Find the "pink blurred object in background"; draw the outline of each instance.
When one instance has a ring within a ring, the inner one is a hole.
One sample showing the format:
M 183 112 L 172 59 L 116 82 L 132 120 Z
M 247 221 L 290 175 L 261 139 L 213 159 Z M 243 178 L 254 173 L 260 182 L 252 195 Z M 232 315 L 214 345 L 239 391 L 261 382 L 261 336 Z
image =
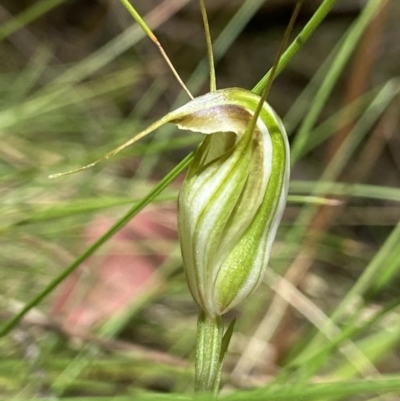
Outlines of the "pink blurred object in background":
M 174 204 L 149 206 L 122 229 L 105 245 L 83 265 L 62 283 L 53 302 L 52 317 L 67 331 L 86 333 L 94 326 L 105 321 L 116 314 L 121 313 L 144 296 L 159 291 L 162 285 L 162 279 L 156 270 L 167 258 L 177 241 L 176 222 L 176 208 Z M 109 218 L 101 217 L 94 220 L 87 228 L 85 234 L 85 242 L 88 246 L 107 231 L 114 222 Z

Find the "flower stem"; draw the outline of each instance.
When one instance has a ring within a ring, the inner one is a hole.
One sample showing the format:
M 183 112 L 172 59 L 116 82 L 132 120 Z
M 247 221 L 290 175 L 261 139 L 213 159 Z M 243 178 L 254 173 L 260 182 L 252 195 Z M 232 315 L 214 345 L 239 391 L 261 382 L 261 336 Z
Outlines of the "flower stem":
M 223 322 L 221 316 L 213 317 L 206 315 L 202 310 L 199 315 L 197 329 L 196 359 L 195 364 L 195 392 L 200 393 L 211 392 L 216 396 L 218 392 L 222 368 L 222 359 L 221 350 L 223 335 Z

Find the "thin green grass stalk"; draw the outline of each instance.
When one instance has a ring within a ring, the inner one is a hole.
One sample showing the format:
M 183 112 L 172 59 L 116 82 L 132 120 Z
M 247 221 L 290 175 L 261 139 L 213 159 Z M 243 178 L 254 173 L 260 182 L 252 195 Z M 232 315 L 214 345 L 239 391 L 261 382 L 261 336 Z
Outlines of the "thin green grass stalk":
M 300 154 L 308 141 L 309 135 L 336 83 L 346 64 L 353 52 L 363 33 L 372 19 L 387 0 L 369 0 L 361 15 L 348 31 L 345 39 L 342 45 L 318 90 L 312 102 L 300 128 L 297 133 L 296 138 L 291 149 L 292 165 L 298 160 Z
M 214 56 L 212 48 L 212 42 L 207 13 L 204 0 L 200 0 L 200 8 L 203 20 L 203 24 L 205 31 L 206 40 L 207 46 L 207 50 L 209 67 L 210 83 L 210 92 L 215 92 L 217 88 L 216 82 L 216 78 L 214 60 Z
M 112 237 L 117 232 L 123 227 L 138 213 L 154 199 L 189 165 L 192 158 L 192 154 L 189 154 L 186 158 L 181 161 L 176 167 L 161 180 L 159 182 L 150 193 L 134 206 L 120 219 L 103 235 L 83 253 L 59 275 L 52 280 L 50 284 L 45 287 L 34 299 L 25 305 L 25 307 L 0 329 L 0 337 L 6 335 L 11 329 L 15 327 L 18 323 L 25 315 L 31 309 L 39 303 L 48 295 L 83 262 Z
M 84 369 L 89 367 L 91 362 L 99 354 L 99 350 L 91 344 L 86 344 L 83 348 L 73 359 L 66 367 L 52 382 L 50 386 L 50 390 L 58 396 L 56 397 L 61 397 L 66 389 L 72 385 L 78 378 Z
M 330 341 L 341 335 L 341 329 L 330 320 L 327 315 L 302 294 L 291 284 L 287 283 L 277 275 L 270 270 L 268 270 L 266 276 L 265 281 L 276 290 L 281 289 L 278 293 L 284 297 L 289 299 L 294 297 L 293 307 L 301 313 Z M 348 340 L 338 347 L 341 353 L 350 365 L 357 367 L 354 361 L 356 360 L 366 360 L 371 365 L 367 358 L 358 348 L 354 342 Z M 371 370 L 376 371 L 376 369 L 371 366 Z M 363 373 L 361 369 L 358 373 Z
M 0 42 L 6 38 L 12 34 L 48 12 L 52 9 L 67 0 L 42 0 L 41 2 L 35 3 L 24 11 L 4 24 L 0 29 Z
M 356 377 L 359 371 L 364 372 L 364 377 L 370 377 L 382 375 L 377 368 L 371 369 L 371 362 L 379 366 L 383 359 L 387 357 L 389 352 L 393 352 L 400 339 L 400 325 L 397 318 L 397 325 L 396 323 L 389 329 L 382 328 L 381 330 L 370 335 L 358 341 L 357 346 L 366 357 L 367 358 L 354 358 L 351 365 L 343 363 L 337 363 L 335 367 L 332 370 L 331 377 L 335 380 L 341 380 L 345 381 Z
M 31 118 L 41 116 L 47 113 L 53 112 L 60 109 L 76 105 L 126 87 L 131 84 L 135 76 L 135 71 L 132 67 L 119 71 L 119 72 L 92 82 L 78 85 L 74 87 L 69 87 L 63 90 L 63 97 L 59 97 L 55 100 L 48 97 L 44 99 L 39 99 L 35 98 L 31 100 L 27 100 L 20 105 L 15 105 L 0 111 L 0 136 L 5 134 L 9 128 L 13 128 L 19 124 L 24 123 Z
M 273 75 L 277 76 L 281 73 L 295 55 L 306 42 L 315 30 L 322 22 L 335 4 L 337 0 L 324 0 L 306 25 L 293 41 L 292 43 L 282 56 L 276 69 L 276 73 Z M 272 74 L 272 69 L 270 69 L 255 86 L 252 91 L 259 95 L 261 94 Z
M 287 130 L 289 136 L 293 134 L 294 130 L 304 118 L 309 110 L 309 105 L 313 103 L 316 94 L 335 61 L 335 59 L 340 52 L 343 46 L 350 49 L 354 46 L 351 42 L 346 46 L 347 37 L 355 32 L 354 23 L 344 34 L 306 86 L 301 93 L 295 100 L 286 114 L 283 119 L 284 124 Z M 337 114 L 344 114 L 345 117 L 348 117 L 347 110 L 351 111 L 353 104 L 356 109 L 358 103 L 362 101 L 365 97 L 369 99 L 376 91 L 376 89 L 372 89 L 361 97 L 342 109 Z M 315 143 L 319 143 L 323 140 L 319 136 L 324 134 L 318 132 L 318 127 L 309 134 L 309 139 L 314 139 Z M 311 145 L 307 143 L 305 151 L 308 151 Z M 299 158 L 304 157 L 304 152 L 300 152 Z M 333 120 L 334 116 L 325 121 L 327 122 Z M 319 126 L 321 130 L 325 123 L 323 123 Z M 335 127 L 340 128 L 339 122 Z
M 150 28 L 141 17 L 135 9 L 128 0 L 120 0 L 121 3 L 127 10 L 139 25 L 145 33 L 153 42 L 157 47 L 170 69 L 179 83 L 187 94 L 188 94 L 189 98 L 193 99 L 193 97 L 189 90 L 184 83 L 170 60 L 168 56 L 161 45 L 158 39 Z
M 216 40 L 213 46 L 214 54 L 214 60 L 218 62 L 222 57 L 237 37 L 242 30 L 255 14 L 258 9 L 263 5 L 264 0 L 247 0 L 230 20 Z M 325 0 L 314 14 L 310 20 L 281 57 L 277 70 L 277 76 L 286 67 L 294 56 L 301 48 L 312 34 L 323 21 L 337 0 Z M 208 69 L 207 60 L 203 59 L 199 64 L 194 72 L 188 81 L 188 86 L 195 94 L 202 85 Z M 259 81 L 253 89 L 253 92 L 260 95 L 270 76 L 272 71 L 270 69 L 265 76 Z M 182 100 L 178 99 L 179 104 Z
M 334 180 L 339 175 L 354 153 L 357 148 L 370 130 L 389 105 L 398 94 L 400 90 L 400 79 L 392 79 L 385 84 L 362 116 L 355 125 L 354 127 L 329 164 L 327 168 L 322 175 L 320 179 L 325 181 Z
M 326 361 L 328 355 L 332 354 L 339 346 L 348 340 L 356 337 L 369 330 L 371 331 L 373 328 L 384 320 L 390 312 L 394 313 L 400 304 L 400 297 L 398 297 L 381 309 L 376 312 L 368 319 L 364 322 L 359 323 L 359 318 L 358 314 L 353 316 L 351 321 L 335 336 L 331 338 L 328 344 L 312 351 L 302 357 L 297 357 L 287 365 L 285 369 L 288 371 L 298 369 L 303 365 L 312 365 L 319 360 Z
M 118 36 L 110 41 L 100 49 L 91 54 L 79 63 L 68 70 L 54 80 L 54 84 L 73 84 L 87 78 L 114 60 L 115 58 L 134 46 L 141 40 L 146 37 L 145 33 L 141 27 L 136 25 L 132 25 Z M 155 8 L 144 17 L 148 26 L 154 29 L 166 22 L 171 16 L 187 4 L 191 0 L 164 0 L 160 5 Z
M 363 296 L 369 289 L 373 287 L 375 281 L 379 275 L 379 272 L 385 268 L 386 260 L 392 256 L 396 252 L 400 237 L 400 221 L 396 227 L 375 256 L 366 268 L 363 273 L 354 285 L 348 292 L 342 301 L 332 314 L 331 319 L 332 323 L 338 323 L 344 316 L 347 312 L 349 305 L 356 305 L 360 303 Z M 292 363 L 300 367 L 303 372 L 301 378 L 302 382 L 306 381 L 320 366 L 324 360 L 320 359 L 312 364 L 303 365 L 304 359 L 308 360 L 308 354 L 312 353 L 317 350 L 322 348 L 325 340 L 320 332 L 315 337 L 309 341 L 307 345 Z M 359 310 L 361 310 L 361 303 Z
M 311 384 L 300 389 L 293 389 L 291 386 L 287 385 L 279 389 L 273 389 L 265 388 L 249 391 L 238 391 L 228 395 L 218 398 L 222 401 L 263 401 L 267 399 L 275 401 L 290 401 L 297 400 L 320 401 L 329 397 L 340 397 L 343 399 L 353 399 L 349 397 L 373 396 L 378 393 L 390 395 L 400 392 L 400 376 L 396 375 L 389 375 L 385 377 L 372 378 L 367 380 L 356 380 L 345 382 L 335 382 Z M 193 401 L 192 397 L 179 394 L 144 393 L 140 391 L 138 391 L 128 396 L 121 396 L 113 397 L 113 401 L 129 401 L 133 398 L 137 401 Z M 63 401 L 109 401 L 110 397 L 86 397 L 77 396 L 75 397 L 63 397 Z M 210 401 L 210 395 L 198 395 L 195 401 Z M 36 399 L 40 401 L 45 401 L 46 398 L 37 397 Z
M 138 119 L 142 116 L 147 114 L 148 112 L 152 110 L 160 96 L 164 94 L 168 88 L 167 83 L 163 80 L 157 77 L 154 81 L 142 96 L 141 95 L 140 103 L 137 104 L 129 115 L 127 120 L 134 119 L 134 120 Z M 126 123 L 129 124 L 129 122 Z
M 397 248 L 393 248 L 391 253 L 388 253 L 385 262 L 385 268 L 380 271 L 380 274 L 375 277 L 372 283 L 372 288 L 369 289 L 370 294 L 367 294 L 371 297 L 382 292 L 386 286 L 392 283 L 396 279 L 400 269 L 400 254 L 397 250 Z
M 96 346 L 92 344 L 86 344 L 60 374 L 57 378 L 52 381 L 51 388 L 60 396 L 73 387 L 86 368 L 90 368 L 102 351 Z M 122 313 L 113 316 L 99 329 L 98 334 L 99 338 L 104 339 L 111 339 L 116 337 L 126 326 L 127 322 L 155 296 L 154 292 L 148 292 L 142 295 L 140 299 L 135 299 L 134 304 Z M 170 262 L 166 261 L 157 270 L 159 275 L 166 275 L 170 267 Z M 163 367 L 160 372 L 166 373 Z M 139 371 L 135 376 L 140 376 Z
M 293 399 L 304 399 L 308 401 L 325 399 L 325 397 L 350 397 L 353 395 L 357 396 L 371 394 L 376 394 L 376 392 L 380 392 L 388 394 L 398 391 L 400 387 L 400 380 L 398 376 L 348 382 L 341 381 L 334 383 L 311 384 L 301 388 L 294 388 L 288 385 L 281 389 L 275 391 L 266 389 L 239 394 L 232 394 L 221 399 L 225 401 L 258 401 L 265 400 L 268 396 L 271 400 L 278 401 L 293 401 Z
M 216 39 L 213 45 L 213 58 L 216 63 L 225 55 L 227 51 L 234 42 L 251 19 L 265 2 L 265 0 L 246 0 L 240 7 Z M 197 93 L 203 85 L 206 78 L 209 67 L 207 58 L 203 58 L 198 64 L 196 68 L 189 78 L 188 81 L 188 85 L 194 93 Z M 177 100 L 177 104 L 181 104 L 184 98 L 180 97 Z
M 336 154 L 320 177 L 321 185 L 326 188 L 326 182 L 335 180 L 339 175 L 363 138 L 397 94 L 400 89 L 397 80 L 391 80 L 384 86 L 356 124 Z M 290 243 L 295 243 L 299 244 L 302 237 L 306 232 L 315 210 L 315 207 L 311 206 L 302 211 L 296 222 L 295 227 L 288 235 L 286 239 Z M 312 194 L 321 196 L 325 195 L 319 187 L 319 183 L 316 183 Z
M 59 76 L 42 90 L 36 92 L 35 96 L 26 100 L 21 104 L 15 105 L 0 112 L 0 129 L 2 130 L 15 124 L 16 120 L 15 116 L 18 115 L 18 120 L 32 118 L 55 109 L 57 104 L 69 104 L 66 92 L 74 90 L 73 85 L 87 78 L 105 66 L 121 54 L 136 44 L 146 36 L 144 32 L 139 26 L 134 25 L 109 42 L 101 48 Z M 165 22 L 172 14 L 189 2 L 189 0 L 176 0 L 173 2 L 166 0 L 162 4 L 152 11 L 146 18 L 149 26 L 158 26 Z
M 27 66 L 21 74 L 17 78 L 15 82 L 13 82 L 12 89 L 13 90 L 9 92 L 9 96 L 5 99 L 5 103 L 12 104 L 23 100 L 29 92 L 38 82 L 47 67 L 52 56 L 51 52 L 45 47 L 38 47 L 32 57 L 29 61 Z
M 386 260 L 394 254 L 398 252 L 398 246 L 400 239 L 400 222 L 399 222 L 385 242 L 371 261 L 355 284 L 348 292 L 345 297 L 333 313 L 331 318 L 335 321 L 342 319 L 346 312 L 347 305 L 353 305 L 362 298 L 363 295 L 373 286 L 381 271 L 385 269 Z
M 339 175 L 347 162 L 353 154 L 357 146 L 367 133 L 396 95 L 399 89 L 396 85 L 397 80 L 392 80 L 385 85 L 374 100 L 355 125 L 343 144 L 320 177 L 320 181 L 315 184 L 312 195 L 321 196 L 325 195 L 319 187 L 319 182 L 321 182 L 321 186 L 329 191 L 326 186 L 326 181 L 334 181 Z M 285 242 L 298 245 L 293 246 L 292 253 L 298 253 L 302 239 L 307 231 L 316 209 L 315 206 L 310 206 L 302 210 L 292 230 L 286 235 Z M 284 261 L 285 268 L 289 261 Z
M 300 150 L 296 160 L 299 160 L 303 158 L 320 144 L 330 138 L 335 132 L 351 122 L 360 118 L 367 108 L 372 102 L 384 85 L 380 86 L 382 87 L 375 88 L 358 98 L 318 125 L 309 133 L 307 141 L 303 148 Z
M 314 100 L 315 94 L 318 90 L 323 80 L 333 63 L 337 54 L 340 50 L 346 37 L 345 33 L 336 45 L 311 78 L 307 85 L 297 97 L 291 105 L 289 109 L 283 118 L 283 122 L 290 137 L 295 132 L 295 128 L 300 124 L 309 110 L 309 106 Z
M 349 196 L 370 199 L 393 201 L 400 202 L 400 189 L 395 187 L 385 187 L 366 184 L 354 184 L 329 181 L 319 181 L 318 186 L 319 192 L 315 191 L 315 181 L 292 181 L 290 185 L 290 192 L 302 192 L 313 193 L 321 195 L 324 194 L 327 196 Z
M 387 356 L 389 352 L 393 352 L 400 340 L 400 324 L 398 318 L 396 323 L 392 324 L 390 328 L 382 328 L 377 332 L 376 332 L 356 342 L 358 348 L 366 358 L 353 358 L 351 365 L 347 363 L 338 363 L 337 366 L 332 369 L 332 373 L 329 375 L 335 380 L 348 380 L 354 378 L 360 371 L 365 373 L 366 377 L 370 377 L 380 375 L 380 372 L 375 368 L 371 369 L 371 363 L 378 364 Z
M 290 20 L 285 31 L 284 36 L 279 49 L 277 53 L 270 73 L 264 87 L 257 107 L 247 128 L 247 131 L 254 132 L 256 124 L 261 112 L 263 106 L 267 99 L 273 82 L 276 77 L 278 67 L 290 35 L 293 29 L 294 25 L 299 13 L 303 3 L 303 0 L 298 0 L 295 7 Z

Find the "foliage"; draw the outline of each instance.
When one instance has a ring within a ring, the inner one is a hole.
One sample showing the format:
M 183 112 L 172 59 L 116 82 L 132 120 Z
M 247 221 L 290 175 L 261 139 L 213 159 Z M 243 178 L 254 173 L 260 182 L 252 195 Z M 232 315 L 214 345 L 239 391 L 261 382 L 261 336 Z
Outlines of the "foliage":
M 189 399 L 193 380 L 192 369 L 196 311 L 185 284 L 176 240 L 157 237 L 141 240 L 141 253 L 162 252 L 166 255 L 157 271 L 157 285 L 147 288 L 115 314 L 80 332 L 55 306 L 62 296 L 62 284 L 79 265 L 96 266 L 110 254 L 117 233 L 126 223 L 137 237 L 138 218 L 130 219 L 155 200 L 154 209 L 173 206 L 178 187 L 170 184 L 187 165 L 199 138 L 194 135 L 183 136 L 168 128 L 112 159 L 85 172 L 50 180 L 48 175 L 92 162 L 186 100 L 142 31 L 122 12 L 118 3 L 84 9 L 59 1 L 43 0 L 24 10 L 11 2 L 5 4 L 14 15 L 0 32 L 2 53 L 0 118 L 2 201 L 0 275 L 3 335 L 22 317 L 22 322 L 0 340 L 0 394 L 18 399 L 54 397 L 74 400 L 110 397 L 150 400 Z M 231 400 L 393 399 L 400 386 L 398 355 L 400 328 L 398 285 L 400 226 L 398 222 L 398 156 L 395 151 L 399 81 L 387 61 L 394 62 L 375 42 L 392 44 L 389 31 L 395 11 L 383 18 L 388 9 L 399 10 L 397 2 L 371 0 L 347 19 L 327 19 L 307 42 L 294 41 L 295 51 L 272 86 L 269 102 L 284 116 L 284 122 L 292 138 L 293 179 L 289 190 L 293 201 L 287 209 L 269 265 L 273 268 L 249 304 L 231 312 L 228 318 L 239 317 L 227 359 L 222 399 Z M 274 12 L 263 1 L 249 0 L 236 9 L 232 6 L 211 12 L 218 82 L 222 86 L 253 86 L 271 63 L 284 27 L 277 25 L 258 36 L 247 27 L 257 23 L 257 13 Z M 207 82 L 206 60 L 199 58 L 200 22 L 189 27 L 184 18 L 193 18 L 190 7 L 175 15 L 188 1 L 169 0 L 151 9 L 143 19 L 164 36 L 168 52 L 183 76 L 193 75 L 184 82 L 196 94 Z M 98 230 L 94 238 L 87 234 L 99 216 L 113 217 L 113 228 Z M 313 16 L 306 3 L 300 25 L 304 25 Z M 297 94 L 295 76 L 310 82 Z M 138 2 L 138 9 L 145 14 L 146 2 Z M 83 15 L 82 20 L 71 22 L 71 15 Z M 252 50 L 252 43 L 261 42 L 261 49 Z M 90 281 L 78 291 L 90 291 Z M 254 51 L 254 61 L 246 57 L 249 51 Z

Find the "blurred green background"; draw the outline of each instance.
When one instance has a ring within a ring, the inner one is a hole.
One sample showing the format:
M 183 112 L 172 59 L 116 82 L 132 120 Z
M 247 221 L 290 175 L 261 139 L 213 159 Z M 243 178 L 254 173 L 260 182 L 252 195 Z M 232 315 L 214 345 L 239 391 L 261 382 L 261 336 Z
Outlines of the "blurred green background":
M 365 1 L 339 0 L 323 23 L 274 83 L 268 101 L 283 118 L 293 146 L 291 196 L 274 249 L 265 281 L 248 303 L 228 314 L 227 321 L 238 318 L 223 379 L 225 392 L 261 387 L 271 382 L 278 388 L 289 381 L 302 389 L 309 382 L 387 377 L 400 370 L 400 278 L 400 226 L 400 138 L 399 134 L 400 2 L 378 0 L 374 19 L 362 14 Z M 4 325 L 82 253 L 201 141 L 200 135 L 178 131 L 173 125 L 164 127 L 127 150 L 87 171 L 51 179 L 47 176 L 88 164 L 121 144 L 177 106 L 188 100 L 157 50 L 117 0 L 2 0 L 0 7 L 0 178 L 1 182 L 0 259 L 0 322 Z M 191 393 L 197 309 L 185 284 L 176 233 L 175 203 L 181 177 L 67 278 L 23 318 L 19 325 L 0 339 L 0 396 L 28 399 L 33 397 L 136 396 L 149 391 Z M 215 49 L 217 88 L 236 87 L 252 88 L 271 66 L 296 1 L 224 1 L 207 3 Z M 157 35 L 179 73 L 196 96 L 209 90 L 204 31 L 197 1 L 182 0 L 139 0 L 132 2 Z M 306 24 L 322 1 L 305 0 L 292 37 Z M 338 395 L 333 391 L 323 399 L 398 399 L 393 395 Z

